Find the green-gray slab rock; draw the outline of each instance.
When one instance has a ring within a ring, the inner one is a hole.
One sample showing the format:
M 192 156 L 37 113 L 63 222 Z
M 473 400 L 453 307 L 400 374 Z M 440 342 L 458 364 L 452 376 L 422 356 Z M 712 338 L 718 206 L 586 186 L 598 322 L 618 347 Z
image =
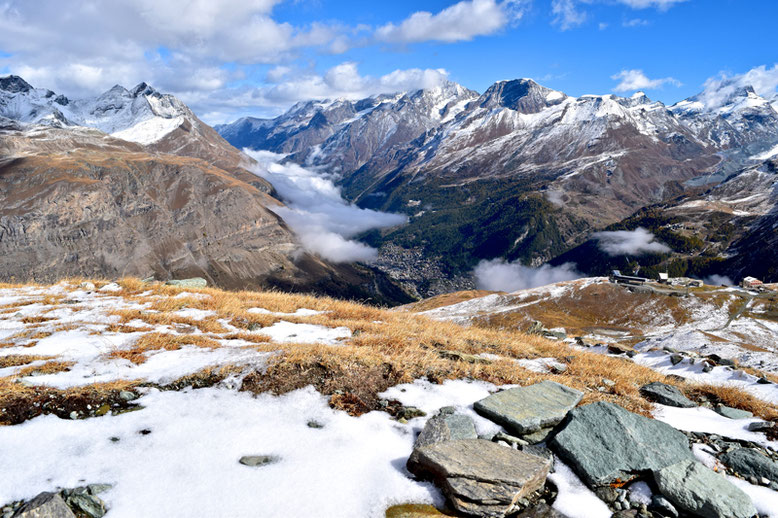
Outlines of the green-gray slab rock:
M 549 460 L 480 439 L 469 439 L 439 442 L 418 448 L 418 458 L 411 471 L 419 477 L 432 480 L 441 488 L 453 507 L 463 513 L 486 517 L 504 517 L 512 508 L 516 501 L 527 496 L 543 487 L 551 465 Z
M 653 382 L 641 387 L 640 391 L 642 395 L 650 400 L 664 405 L 683 408 L 690 408 L 698 406 L 694 402 L 690 400 L 677 388 L 673 386 L 659 382 Z
M 13 516 L 13 518 L 76 518 L 75 514 L 73 513 L 62 498 L 58 493 L 45 492 L 40 494 L 19 508 Z
M 757 511 L 750 499 L 744 492 L 732 484 L 722 475 L 716 473 L 694 460 L 689 460 L 668 466 L 654 472 L 654 478 L 660 492 L 678 508 L 695 516 L 706 518 L 750 518 L 756 515 Z
M 663 422 L 643 417 L 630 412 L 615 404 L 606 402 L 596 402 L 572 410 L 554 437 L 549 440 L 549 447 L 565 460 L 591 488 L 630 480 L 637 474 L 652 470 L 657 470 L 682 461 L 693 459 L 687 436 Z
M 417 460 L 418 452 L 418 448 L 440 442 L 452 440 L 471 439 L 476 439 L 478 438 L 472 418 L 468 416 L 460 414 L 440 414 L 429 419 L 416 441 L 414 445 L 414 449 L 407 463 L 408 469 L 412 471 L 412 466 Z
M 194 278 L 175 280 L 170 280 L 166 282 L 166 285 L 176 286 L 188 288 L 202 288 L 207 287 L 207 280 L 203 278 L 199 277 Z
M 717 405 L 714 409 L 717 413 L 725 417 L 732 419 L 745 419 L 753 417 L 753 413 L 747 411 L 726 406 L 722 405 Z
M 474 408 L 478 413 L 504 427 L 510 432 L 519 435 L 528 434 L 561 422 L 570 410 L 576 406 L 583 396 L 582 392 L 552 381 L 544 381 L 533 385 L 514 388 L 495 393 L 475 403 Z
M 764 477 L 773 482 L 778 483 L 778 464 L 761 453 L 753 449 L 743 448 L 739 448 L 721 455 L 720 460 L 726 465 L 738 473 L 745 478 L 753 477 L 760 478 Z

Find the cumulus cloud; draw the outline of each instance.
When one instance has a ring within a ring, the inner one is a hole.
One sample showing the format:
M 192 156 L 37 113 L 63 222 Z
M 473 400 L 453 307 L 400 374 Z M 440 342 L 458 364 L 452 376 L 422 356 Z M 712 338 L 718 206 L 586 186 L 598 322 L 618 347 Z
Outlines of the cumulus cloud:
M 309 70 L 296 70 L 289 67 L 275 67 L 268 75 L 268 79 L 276 82 L 256 87 L 231 88 L 212 93 L 190 94 L 182 96 L 183 100 L 205 109 L 201 110 L 202 118 L 210 123 L 225 122 L 234 119 L 232 112 L 251 108 L 255 114 L 262 116 L 274 116 L 298 101 L 333 98 L 360 99 L 371 95 L 435 87 L 447 81 L 448 72 L 443 69 L 399 69 L 381 76 L 361 75 L 355 62 L 345 62 L 331 68 L 320 74 Z
M 524 289 L 528 289 L 554 283 L 576 279 L 583 276 L 577 271 L 572 263 L 566 263 L 558 267 L 543 265 L 537 268 L 527 267 L 518 262 L 507 262 L 502 259 L 482 260 L 475 268 L 474 272 L 477 288 L 486 290 L 511 292 Z
M 253 151 L 243 150 L 260 163 L 253 171 L 270 182 L 287 205 L 273 210 L 295 231 L 305 249 L 333 262 L 370 262 L 378 255 L 375 249 L 350 238 L 367 230 L 401 225 L 408 220 L 404 215 L 392 214 L 361 208 L 346 202 L 341 196 L 340 189 L 333 183 L 332 178 L 297 165 L 279 163 L 284 156 L 265 151 Z
M 552 23 L 559 26 L 562 31 L 567 30 L 582 24 L 586 19 L 586 13 L 578 9 L 576 0 L 552 0 L 552 13 L 554 16 Z
M 523 13 L 524 0 L 505 0 L 501 2 L 494 0 L 463 0 L 434 14 L 426 11 L 415 12 L 399 24 L 389 23 L 378 28 L 374 36 L 380 41 L 395 43 L 411 43 L 429 41 L 453 42 L 470 40 L 477 36 L 492 34 L 505 26 L 512 20 L 518 19 Z
M 671 84 L 675 86 L 682 86 L 679 81 L 671 77 L 652 79 L 648 78 L 642 70 L 637 69 L 623 70 L 610 78 L 620 82 L 612 89 L 617 92 L 623 92 L 640 90 L 657 89 L 662 87 L 666 84 Z
M 639 227 L 631 231 L 614 231 L 598 232 L 593 234 L 592 238 L 599 241 L 598 245 L 601 250 L 611 256 L 626 255 L 638 256 L 649 253 L 664 253 L 672 251 L 669 247 L 655 240 L 655 236 L 645 228 Z
M 581 7 L 581 4 L 614 3 L 614 0 L 552 0 L 551 4 L 553 17 L 552 23 L 559 26 L 561 30 L 567 30 L 583 24 L 587 18 L 587 14 Z M 633 9 L 638 9 L 655 8 L 661 11 L 665 11 L 676 4 L 684 2 L 688 0 L 615 0 L 615 3 L 627 6 Z M 604 29 L 608 24 L 599 24 L 600 30 Z
M 768 99 L 778 99 L 778 64 L 774 64 L 771 69 L 764 65 L 756 67 L 742 74 L 729 74 L 722 72 L 717 77 L 709 78 L 705 83 L 703 91 L 698 98 L 706 108 L 712 110 L 720 107 L 727 102 L 736 91 L 748 86 L 752 87 L 756 93 Z

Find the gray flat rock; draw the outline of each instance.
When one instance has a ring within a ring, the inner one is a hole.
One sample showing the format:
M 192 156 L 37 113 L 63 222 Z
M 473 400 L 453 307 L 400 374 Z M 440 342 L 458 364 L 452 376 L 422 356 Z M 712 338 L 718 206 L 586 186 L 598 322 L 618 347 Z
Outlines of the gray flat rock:
M 207 280 L 203 278 L 199 277 L 194 278 L 173 280 L 170 280 L 165 283 L 167 285 L 190 288 L 203 288 L 207 286 Z
M 502 517 L 512 509 L 516 501 L 540 489 L 544 484 L 551 465 L 549 460 L 480 439 L 467 439 L 440 442 L 418 448 L 417 462 L 412 465 L 413 473 L 422 478 L 433 480 L 443 491 L 454 508 L 464 513 L 490 517 Z
M 429 419 L 422 430 L 414 445 L 414 449 L 407 463 L 408 468 L 412 471 L 411 466 L 417 461 L 418 453 L 418 448 L 432 444 L 450 440 L 473 439 L 478 438 L 472 418 L 468 416 L 460 414 L 440 414 Z
M 659 382 L 653 382 L 639 388 L 642 395 L 652 401 L 665 405 L 683 408 L 691 408 L 698 405 L 687 398 L 677 387 Z
M 555 425 L 562 421 L 566 414 L 577 405 L 584 393 L 552 381 L 544 381 L 533 385 L 505 390 L 491 395 L 486 398 L 475 403 L 474 408 L 478 413 L 503 426 L 510 432 L 519 435 L 532 433 L 546 427 Z
M 763 477 L 773 482 L 778 483 L 778 463 L 772 460 L 758 451 L 746 448 L 739 448 L 723 454 L 719 459 L 726 465 L 744 477 L 744 478 L 755 477 L 759 479 Z
M 686 436 L 665 423 L 632 413 L 613 403 L 599 402 L 577 408 L 570 412 L 562 427 L 549 442 L 550 448 L 569 464 L 590 487 L 604 486 L 612 483 L 630 481 L 636 474 L 665 467 L 681 461 L 693 459 Z
M 714 411 L 723 416 L 732 419 L 745 419 L 753 417 L 753 413 L 748 411 L 734 408 L 727 406 L 721 405 L 717 405 L 714 409 Z
M 58 493 L 45 492 L 38 495 L 18 509 L 12 518 L 76 518 L 75 514 L 73 513 L 62 498 Z
M 688 460 L 661 469 L 654 472 L 654 478 L 661 493 L 679 509 L 704 518 L 750 518 L 758 513 L 749 497 L 741 490 L 728 481 L 724 476 L 716 473 L 694 460 Z

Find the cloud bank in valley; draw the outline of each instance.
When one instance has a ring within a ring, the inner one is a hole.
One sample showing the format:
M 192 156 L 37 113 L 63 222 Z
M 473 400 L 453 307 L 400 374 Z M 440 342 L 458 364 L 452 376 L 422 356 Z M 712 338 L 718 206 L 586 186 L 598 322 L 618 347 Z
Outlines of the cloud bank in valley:
M 645 228 L 639 227 L 631 231 L 610 231 L 593 233 L 592 238 L 598 241 L 598 245 L 601 250 L 610 256 L 627 255 L 637 256 L 649 253 L 664 253 L 672 251 L 669 247 L 662 243 L 658 242 L 653 234 Z
M 477 287 L 484 290 L 513 292 L 519 290 L 533 288 L 549 284 L 581 278 L 582 274 L 576 271 L 575 266 L 570 262 L 557 267 L 551 266 L 546 264 L 536 268 L 525 266 L 518 262 L 507 262 L 502 259 L 482 260 L 475 268 L 474 273 Z
M 363 243 L 350 239 L 354 236 L 367 230 L 401 225 L 407 221 L 407 216 L 360 208 L 345 201 L 330 177 L 291 163 L 281 164 L 282 155 L 264 151 L 243 150 L 258 162 L 253 171 L 270 182 L 287 206 L 273 209 L 296 233 L 305 249 L 333 262 L 370 262 L 376 258 L 377 250 Z

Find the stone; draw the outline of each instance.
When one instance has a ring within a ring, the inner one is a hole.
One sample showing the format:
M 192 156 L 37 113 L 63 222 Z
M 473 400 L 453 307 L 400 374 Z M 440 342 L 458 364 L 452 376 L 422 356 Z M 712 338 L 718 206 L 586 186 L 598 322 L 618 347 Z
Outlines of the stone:
M 459 352 L 457 351 L 443 350 L 438 352 L 442 358 L 457 361 L 474 364 L 491 364 L 492 360 L 480 356 Z
M 83 488 L 84 491 L 75 492 L 66 498 L 66 502 L 70 507 L 70 508 L 78 511 L 82 514 L 89 518 L 102 518 L 106 513 L 106 508 L 104 503 L 99 497 L 87 494 L 86 488 Z
M 758 479 L 764 478 L 768 479 L 767 486 L 771 482 L 778 483 L 778 463 L 772 460 L 757 450 L 745 448 L 738 448 L 723 454 L 719 458 L 724 464 L 739 474 L 745 477 L 755 477 Z
M 189 288 L 202 288 L 207 287 L 207 280 L 203 278 L 199 277 L 184 279 L 176 280 L 169 280 L 164 284 L 168 285 Z
M 698 406 L 694 402 L 690 400 L 677 388 L 671 385 L 659 382 L 653 382 L 641 387 L 640 391 L 643 396 L 650 400 L 664 405 L 683 408 L 690 408 Z
M 490 439 L 491 441 L 498 442 L 502 441 L 518 447 L 521 447 L 529 445 L 529 442 L 521 438 L 510 435 L 503 432 L 499 432 Z
M 694 460 L 686 460 L 654 471 L 654 479 L 661 494 L 671 502 L 676 508 L 696 516 L 707 518 L 750 518 L 757 514 L 755 507 L 747 495 L 721 475 L 711 470 Z
M 665 516 L 676 518 L 678 517 L 678 512 L 672 504 L 665 498 L 661 495 L 655 493 L 652 497 L 650 508 L 651 509 L 660 513 Z
M 607 503 L 612 503 L 616 501 L 619 497 L 619 492 L 614 487 L 608 486 L 603 486 L 595 489 L 595 494 L 602 500 Z
M 772 382 L 767 378 L 763 376 L 757 380 L 757 384 L 772 384 Z
M 77 518 L 58 493 L 44 492 L 38 495 L 31 500 L 20 507 L 13 515 L 14 518 Z
M 273 455 L 251 455 L 249 456 L 244 456 L 239 459 L 239 463 L 251 467 L 258 467 L 276 463 L 280 462 L 281 458 L 277 456 Z
M 631 480 L 636 474 L 658 469 L 693 458 L 687 437 L 681 432 L 662 422 L 632 413 L 615 404 L 606 402 L 596 402 L 572 410 L 553 438 L 549 440 L 549 446 L 591 487 L 602 486 Z
M 478 413 L 501 425 L 510 432 L 519 435 L 531 433 L 546 427 L 558 424 L 570 410 L 574 408 L 583 396 L 582 392 L 552 381 L 544 381 L 530 386 L 513 388 L 492 394 L 486 398 L 475 403 L 474 408 Z
M 488 441 L 477 439 L 465 439 L 440 442 L 418 448 L 418 458 L 411 471 L 421 478 L 433 480 L 443 491 L 452 506 L 461 512 L 478 516 L 502 518 L 511 510 L 517 501 L 542 488 L 551 466 L 548 460 Z
M 126 401 L 130 401 L 134 400 L 138 398 L 138 395 L 133 392 L 125 390 L 121 390 L 123 391 L 120 391 L 119 396 L 122 400 Z
M 432 417 L 427 422 L 415 442 L 413 451 L 407 462 L 408 469 L 412 471 L 411 467 L 417 460 L 418 452 L 418 448 L 432 444 L 445 441 L 464 439 L 476 439 L 478 438 L 472 418 L 468 416 L 460 414 L 446 414 Z
M 534 432 L 527 434 L 521 436 L 522 439 L 530 444 L 536 444 L 545 441 L 549 434 L 553 431 L 554 427 L 545 427 L 547 428 L 542 428 Z
M 676 365 L 683 361 L 684 357 L 682 355 L 678 354 L 673 354 L 670 356 L 670 360 L 672 364 L 672 365 Z
M 758 432 L 770 430 L 774 427 L 774 423 L 765 421 L 757 421 L 748 424 L 747 428 L 748 430 Z
M 723 416 L 732 419 L 745 419 L 754 417 L 752 412 L 751 412 L 722 405 L 717 405 L 714 407 L 714 411 Z
M 611 343 L 607 345 L 607 349 L 610 354 L 626 354 L 630 352 L 635 352 L 633 348 L 628 346 L 616 343 Z
M 516 518 L 567 518 L 566 516 L 555 510 L 545 503 L 540 503 L 529 508 L 518 514 Z

